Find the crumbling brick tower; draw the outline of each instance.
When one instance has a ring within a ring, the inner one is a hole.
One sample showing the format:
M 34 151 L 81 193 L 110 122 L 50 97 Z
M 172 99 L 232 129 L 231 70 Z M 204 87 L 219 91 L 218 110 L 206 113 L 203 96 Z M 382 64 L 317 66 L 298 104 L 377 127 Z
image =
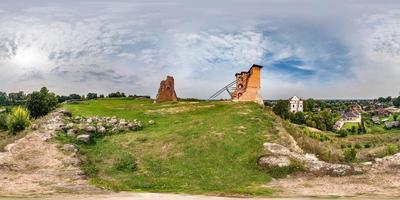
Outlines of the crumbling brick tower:
M 232 93 L 232 100 L 235 101 L 253 101 L 259 103 L 260 105 L 264 105 L 263 100 L 261 96 L 261 84 L 260 77 L 262 66 L 256 65 L 254 64 L 250 69 L 248 72 L 243 72 L 237 73 L 235 74 L 236 78 L 236 88 Z
M 157 96 L 156 97 L 155 103 L 157 103 L 167 101 L 177 101 L 177 96 L 174 89 L 174 78 L 171 76 L 167 76 L 166 80 L 162 80 L 160 83 L 160 85 Z

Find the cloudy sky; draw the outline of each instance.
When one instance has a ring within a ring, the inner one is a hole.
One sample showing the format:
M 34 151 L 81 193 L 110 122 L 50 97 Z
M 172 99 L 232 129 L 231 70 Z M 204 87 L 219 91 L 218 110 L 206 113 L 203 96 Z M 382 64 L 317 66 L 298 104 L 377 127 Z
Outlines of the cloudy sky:
M 388 1 L 355 0 L 351 1 L 269 0 L 228 0 L 224 1 L 210 0 L 85 0 L 2 0 L 0 6 L 0 91 L 32 91 L 44 86 L 59 94 L 97 92 L 106 94 L 113 91 L 155 96 L 160 80 L 171 74 L 175 77 L 177 95 L 181 97 L 207 98 L 214 92 L 233 80 L 235 72 L 247 70 L 252 64 L 263 65 L 262 80 L 262 94 L 265 99 L 285 98 L 295 95 L 305 98 L 366 98 L 382 96 L 398 96 L 400 91 L 400 2 L 396 0 Z

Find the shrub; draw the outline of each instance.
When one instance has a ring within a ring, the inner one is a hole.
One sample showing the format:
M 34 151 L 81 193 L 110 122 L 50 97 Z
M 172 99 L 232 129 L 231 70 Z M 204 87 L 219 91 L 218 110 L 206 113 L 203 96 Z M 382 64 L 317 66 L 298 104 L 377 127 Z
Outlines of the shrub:
M 7 128 L 7 114 L 0 114 L 0 130 L 6 130 Z
M 344 150 L 344 155 L 345 159 L 347 162 L 351 162 L 356 160 L 357 150 L 356 152 L 355 148 L 348 148 Z
M 343 129 L 341 130 L 337 133 L 339 137 L 347 137 L 348 133 L 349 134 L 347 130 Z
M 386 155 L 392 155 L 398 152 L 398 146 L 394 144 L 388 144 L 386 147 Z
M 37 91 L 33 92 L 30 94 L 28 96 L 26 104 L 32 116 L 32 117 L 36 118 L 47 114 L 52 110 L 55 108 L 58 103 L 58 100 L 54 93 L 50 93 L 47 89 L 47 88 L 43 87 L 39 92 Z
M 118 157 L 116 162 L 114 165 L 114 167 L 116 170 L 128 172 L 135 171 L 137 168 L 136 160 L 128 153 L 123 153 Z
M 30 119 L 29 112 L 27 109 L 21 107 L 17 107 L 13 109 L 12 110 L 12 111 L 8 118 L 7 122 L 8 126 L 8 129 L 10 133 L 14 134 L 25 129 L 25 128 L 29 126 L 30 122 L 29 117 Z

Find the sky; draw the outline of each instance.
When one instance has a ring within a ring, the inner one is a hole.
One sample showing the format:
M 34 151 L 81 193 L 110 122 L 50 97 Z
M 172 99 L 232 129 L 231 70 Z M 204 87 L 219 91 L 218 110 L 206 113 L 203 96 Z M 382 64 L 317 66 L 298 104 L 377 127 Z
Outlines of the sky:
M 400 2 L 396 0 L 354 0 L 350 1 L 330 0 L 222 0 L 112 0 L 1 0 L 0 9 L 0 91 L 33 91 L 45 86 L 57 94 L 62 94 L 95 92 L 101 94 L 120 91 L 130 94 L 155 96 L 161 80 L 168 75 L 174 76 L 176 93 L 180 97 L 206 98 L 235 79 L 234 74 L 241 71 L 246 71 L 254 64 L 262 65 L 262 95 L 264 99 L 274 99 L 287 98 L 294 95 L 304 98 L 330 99 L 335 98 L 373 98 L 381 96 L 398 96 L 400 91 Z

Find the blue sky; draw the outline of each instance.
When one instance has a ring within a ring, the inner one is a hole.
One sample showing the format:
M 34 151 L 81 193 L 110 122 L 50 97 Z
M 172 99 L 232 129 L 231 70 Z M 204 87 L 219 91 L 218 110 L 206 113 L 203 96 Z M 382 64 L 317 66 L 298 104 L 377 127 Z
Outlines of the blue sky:
M 31 91 L 45 86 L 59 94 L 98 92 L 106 94 L 117 90 L 132 94 L 155 95 L 160 81 L 167 75 L 174 75 L 178 97 L 188 97 L 207 98 L 214 92 L 233 80 L 235 72 L 247 70 L 252 64 L 264 65 L 262 77 L 262 94 L 265 99 L 285 98 L 295 95 L 305 98 L 367 98 L 400 94 L 400 4 L 396 1 L 360 1 L 265 0 L 227 1 L 139 0 L 135 1 L 121 0 L 109 1 L 103 0 L 71 1 L 53 0 L 3 0 L 0 9 L 0 91 Z

